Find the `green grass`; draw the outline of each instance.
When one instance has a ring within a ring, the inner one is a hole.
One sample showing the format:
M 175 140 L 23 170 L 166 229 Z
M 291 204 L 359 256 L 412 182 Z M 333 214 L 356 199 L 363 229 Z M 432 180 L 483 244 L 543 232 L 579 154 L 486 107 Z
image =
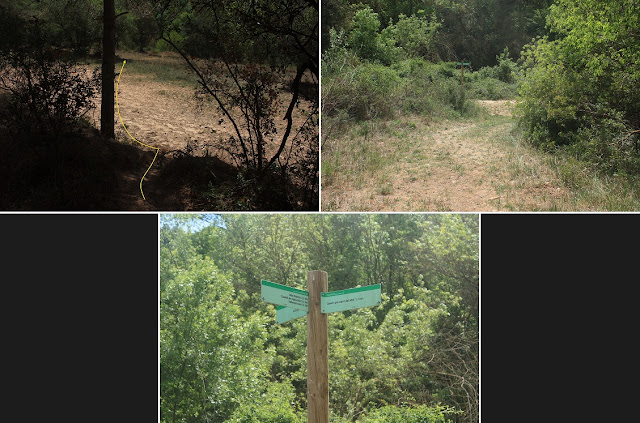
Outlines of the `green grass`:
M 134 73 L 152 75 L 159 81 L 176 83 L 181 86 L 186 86 L 194 84 L 197 81 L 195 76 L 185 63 L 177 58 L 163 58 L 151 57 L 147 58 L 139 56 L 132 58 L 127 58 L 127 53 L 121 53 L 122 58 L 127 60 L 125 70 Z
M 415 131 L 415 124 L 402 120 L 396 121 L 364 121 L 352 126 L 348 133 L 341 135 L 340 140 L 330 140 L 323 144 L 322 177 L 324 184 L 331 185 L 341 180 L 347 180 L 359 190 L 367 181 L 388 167 L 401 155 L 410 150 L 410 134 Z M 392 185 L 386 181 L 379 181 L 379 191 L 381 195 L 389 195 L 392 191 Z M 395 148 L 402 145 L 406 146 L 401 149 Z
M 522 133 L 515 129 L 500 135 L 495 141 L 504 145 L 514 150 L 515 154 L 509 158 L 505 164 L 512 179 L 518 181 L 523 181 L 541 178 L 544 172 L 542 167 L 546 167 L 570 193 L 569 198 L 561 200 L 551 199 L 549 205 L 545 210 L 558 211 L 636 211 L 640 210 L 640 176 L 619 175 L 615 176 L 607 175 L 597 171 L 594 166 L 587 162 L 578 160 L 573 156 L 561 150 L 554 153 L 535 150 L 523 137 Z M 533 153 L 523 154 L 525 150 L 532 151 L 540 158 L 539 163 L 533 163 L 528 157 Z M 509 187 L 496 187 L 500 194 L 508 194 Z M 509 209 L 511 204 L 503 199 L 502 207 Z
M 554 166 L 555 170 L 566 186 L 570 187 L 574 195 L 573 204 L 577 210 L 584 209 L 586 204 L 590 210 L 604 211 L 640 211 L 640 176 L 613 176 L 600 173 L 590 168 L 587 163 L 581 162 L 572 157 L 557 155 L 548 158 L 549 165 Z

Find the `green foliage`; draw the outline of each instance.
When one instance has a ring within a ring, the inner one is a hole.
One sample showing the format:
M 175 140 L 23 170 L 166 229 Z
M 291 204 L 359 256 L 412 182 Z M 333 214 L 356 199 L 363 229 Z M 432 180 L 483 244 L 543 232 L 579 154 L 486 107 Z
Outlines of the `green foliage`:
M 484 78 L 481 76 L 468 82 L 470 95 L 473 98 L 488 100 L 494 100 L 511 99 L 515 97 L 517 92 L 517 86 L 514 84 L 509 84 L 490 77 Z
M 640 6 L 635 2 L 623 0 L 609 1 L 592 0 L 587 2 L 561 0 L 552 6 L 548 22 L 554 38 L 542 37 L 527 48 L 524 52 L 526 75 L 520 89 L 518 112 L 521 126 L 534 144 L 544 147 L 568 146 L 579 159 L 589 160 L 601 170 L 610 173 L 614 172 L 637 173 L 639 156 L 631 133 L 640 127 L 640 40 L 637 35 L 637 29 L 640 24 Z
M 388 40 L 388 44 L 394 44 L 402 49 L 407 57 L 419 57 L 426 58 L 434 53 L 433 51 L 436 34 L 441 25 L 437 20 L 435 14 L 431 16 L 430 20 L 423 16 L 407 16 L 400 14 L 398 22 L 390 25 L 382 31 L 382 38 Z
M 234 413 L 228 421 L 231 423 L 298 423 L 304 420 L 290 408 L 290 404 L 294 399 L 295 394 L 290 383 L 271 383 L 266 392 L 259 397 L 241 405 Z
M 407 57 L 426 57 L 432 53 L 436 34 L 440 26 L 434 14 L 429 21 L 422 13 L 418 16 L 407 16 L 401 14 L 397 23 L 389 25 L 382 30 L 378 15 L 369 7 L 356 11 L 353 17 L 347 39 L 347 45 L 360 59 L 372 62 L 378 62 L 387 65 Z
M 394 55 L 393 40 L 388 37 L 383 37 L 380 33 L 380 22 L 378 19 L 378 15 L 368 8 L 357 11 L 351 24 L 351 31 L 348 37 L 348 44 L 355 54 L 361 59 L 388 64 L 392 61 L 392 56 Z
M 358 120 L 389 119 L 398 114 L 416 114 L 450 116 L 471 115 L 474 110 L 469 100 L 468 87 L 461 85 L 454 63 L 432 64 L 421 58 L 406 59 L 395 63 L 391 67 L 380 64 L 361 63 L 350 58 L 348 50 L 330 50 L 324 57 L 323 64 L 332 71 L 325 74 L 323 82 L 323 112 L 330 117 L 344 113 L 350 118 Z
M 347 69 L 345 73 L 335 76 L 339 80 L 333 82 L 333 89 L 327 101 L 336 109 L 345 110 L 348 114 L 356 119 L 361 120 L 380 118 L 387 118 L 393 116 L 395 101 L 399 93 L 400 79 L 392 69 L 383 65 L 365 63 L 351 69 Z
M 234 297 L 234 291 L 231 283 L 216 267 L 210 259 L 190 259 L 185 268 L 173 274 L 161 273 L 164 277 L 161 284 L 161 422 L 215 420 L 249 422 L 252 411 L 260 411 L 271 417 L 273 422 L 297 422 L 289 403 L 292 397 L 291 389 L 282 384 L 275 395 L 273 386 L 269 387 L 267 377 L 274 354 L 273 348 L 266 347 L 267 333 L 265 329 L 265 316 L 259 313 L 245 315 Z
M 544 26 L 548 8 L 552 0 L 517 1 L 509 0 L 434 0 L 418 2 L 411 0 L 394 1 L 390 0 L 332 0 L 327 2 L 328 18 L 323 18 L 323 37 L 332 28 L 349 31 L 354 13 L 367 7 L 376 14 L 380 23 L 380 30 L 384 32 L 390 27 L 407 25 L 415 32 L 405 34 L 423 47 L 427 47 L 427 40 L 433 41 L 427 49 L 431 60 L 457 61 L 461 58 L 467 58 L 480 67 L 496 65 L 496 56 L 507 46 L 515 55 L 516 60 L 520 49 L 535 36 L 545 34 Z M 420 20 L 426 22 L 425 17 L 430 17 L 429 25 L 435 25 L 437 15 L 438 28 L 436 36 L 431 40 L 430 31 L 424 31 L 424 26 L 416 24 Z M 328 40 L 323 38 L 323 50 L 329 46 Z
M 387 406 L 379 408 L 368 414 L 363 418 L 357 420 L 357 423 L 439 423 L 445 423 L 450 420 L 448 416 L 458 414 L 453 410 L 447 407 L 439 406 L 430 407 L 423 405 L 415 407 L 407 407 Z
M 318 268 L 329 272 L 330 291 L 381 282 L 384 301 L 377 307 L 332 314 L 329 318 L 330 342 L 330 406 L 333 421 L 375 421 L 382 418 L 410 421 L 437 421 L 440 412 L 451 417 L 451 407 L 464 412 L 465 421 L 475 421 L 477 414 L 478 350 L 478 217 L 467 215 L 225 215 L 210 221 L 189 219 L 183 215 L 163 216 L 161 224 L 161 406 L 163 422 L 207 420 L 242 422 L 264 421 L 283 422 L 304 421 L 306 398 L 306 323 L 304 317 L 279 326 L 274 324 L 275 308 L 260 299 L 259 290 L 261 278 L 304 289 L 307 271 Z M 399 403 L 415 404 L 414 408 L 387 407 Z
M 152 12 L 153 10 L 149 2 L 144 1 L 133 4 L 127 4 L 117 7 L 116 13 L 121 13 L 128 12 L 117 19 L 116 30 L 116 37 L 119 48 L 125 50 L 131 49 L 141 52 L 153 47 L 160 35 L 157 22 Z
M 325 51 L 322 62 L 324 83 L 322 87 L 323 109 L 324 116 L 331 118 L 325 128 L 343 130 L 349 120 L 391 119 L 399 114 L 416 114 L 455 117 L 475 114 L 477 109 L 468 99 L 475 98 L 495 100 L 515 97 L 520 69 L 511 58 L 507 47 L 496 57 L 497 65 L 473 72 L 468 67 L 465 71 L 465 86 L 461 81 L 459 70 L 454 62 L 430 63 L 428 59 L 438 59 L 437 48 L 439 33 L 444 23 L 437 18 L 436 7 L 426 10 L 418 10 L 410 15 L 399 13 L 383 28 L 378 16 L 386 16 L 383 11 L 395 10 L 392 5 L 387 5 L 377 14 L 372 7 L 362 6 L 355 12 L 349 25 L 339 31 L 333 28 L 329 30 L 330 47 Z
M 512 60 L 511 60 L 509 51 L 507 47 L 505 47 L 504 51 L 496 57 L 497 65 L 490 67 L 484 67 L 479 70 L 480 76 L 483 78 L 492 78 L 507 84 L 512 84 L 516 82 L 520 74 L 520 70 L 517 64 Z
M 506 46 L 504 50 L 497 58 L 498 63 L 495 68 L 495 77 L 499 80 L 506 83 L 513 83 L 517 80 L 518 68 L 515 62 L 512 61 L 509 56 L 509 51 Z

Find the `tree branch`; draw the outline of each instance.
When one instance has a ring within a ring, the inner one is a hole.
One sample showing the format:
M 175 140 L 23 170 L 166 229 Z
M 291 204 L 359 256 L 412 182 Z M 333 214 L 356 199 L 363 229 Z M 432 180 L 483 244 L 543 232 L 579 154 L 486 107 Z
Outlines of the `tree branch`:
M 308 64 L 304 64 L 298 67 L 297 73 L 292 85 L 293 90 L 293 94 L 287 111 L 284 119 L 287 120 L 287 126 L 278 150 L 274 156 L 270 159 L 269 163 L 265 166 L 265 170 L 267 169 L 278 159 L 284 148 L 291 131 L 292 123 L 292 115 L 293 109 L 298 100 L 299 92 L 299 87 L 302 76 L 307 69 L 309 68 Z
M 191 61 L 182 50 L 177 47 L 169 38 L 163 36 L 162 39 L 174 48 L 183 58 L 189 66 L 196 74 L 199 80 L 199 84 L 211 95 L 212 95 L 225 115 L 229 119 L 232 124 L 240 142 L 246 159 L 248 156 L 248 152 L 242 136 L 235 121 L 217 95 L 208 85 L 205 78 L 196 66 Z

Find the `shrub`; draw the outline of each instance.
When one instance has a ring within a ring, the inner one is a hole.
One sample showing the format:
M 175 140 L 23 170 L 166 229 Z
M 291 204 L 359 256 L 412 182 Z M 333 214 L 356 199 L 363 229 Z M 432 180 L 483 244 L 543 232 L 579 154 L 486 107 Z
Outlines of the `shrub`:
M 529 140 L 537 146 L 563 148 L 607 173 L 626 172 L 638 172 L 640 157 L 633 134 L 640 126 L 640 74 L 638 70 L 640 63 L 640 41 L 634 34 L 640 22 L 640 5 L 623 0 L 587 0 L 580 2 L 576 0 L 558 0 L 550 9 L 548 23 L 554 34 L 553 39 L 545 37 L 526 47 L 522 56 L 526 73 L 520 88 L 517 109 L 520 124 Z
M 90 110 L 94 108 L 93 98 L 98 91 L 99 77 L 97 73 L 89 75 L 67 62 L 51 60 L 42 58 L 36 59 L 25 57 L 15 57 L 10 61 L 13 66 L 7 65 L 0 69 L 0 86 L 11 91 L 12 97 L 10 106 L 18 127 L 21 131 L 45 133 L 53 135 L 61 134 L 71 128 Z
M 352 68 L 348 67 L 323 84 L 323 89 L 328 85 L 331 91 L 323 93 L 323 101 L 326 100 L 331 105 L 330 109 L 322 110 L 332 116 L 336 110 L 341 109 L 346 111 L 350 117 L 360 120 L 379 118 L 389 118 L 393 116 L 397 101 L 401 79 L 393 69 L 382 65 L 365 63 Z
M 234 423 L 299 423 L 303 420 L 296 414 L 291 405 L 294 400 L 295 395 L 292 387 L 290 383 L 271 383 L 266 393 L 259 397 L 254 401 L 245 403 L 240 405 L 228 421 Z
M 395 41 L 388 37 L 383 37 L 378 31 L 380 27 L 380 22 L 377 14 L 367 7 L 355 13 L 351 24 L 352 29 L 348 37 L 348 44 L 355 54 L 362 59 L 374 62 L 380 62 L 388 65 L 398 58 L 400 52 L 394 47 Z
M 14 28 L 18 35 L 8 37 L 0 45 L 0 87 L 11 92 L 11 109 L 21 132 L 40 132 L 55 136 L 76 124 L 83 115 L 94 107 L 93 98 L 99 87 L 98 74 L 90 75 L 69 61 L 74 55 L 84 52 L 88 47 L 81 43 L 75 46 L 76 50 L 70 49 L 64 44 L 52 45 L 51 38 L 57 42 L 57 33 L 51 28 L 58 28 L 54 21 L 41 20 L 35 17 L 28 19 L 12 13 L 9 18 L 18 23 Z M 58 17 L 52 4 L 50 11 L 54 17 Z
M 386 45 L 396 45 L 401 48 L 408 57 L 428 57 L 433 51 L 433 46 L 436 33 L 441 25 L 437 21 L 434 14 L 429 21 L 423 16 L 417 16 L 413 15 L 408 17 L 400 13 L 398 22 L 389 26 L 382 31 L 382 37 L 388 41 Z
M 509 57 L 509 52 L 506 46 L 504 50 L 497 58 L 498 64 L 494 68 L 494 77 L 499 80 L 505 83 L 513 83 L 516 81 L 519 71 L 516 63 L 512 61 Z
M 514 84 L 509 84 L 493 78 L 491 77 L 485 77 L 479 76 L 468 82 L 469 86 L 470 96 L 474 98 L 489 100 L 497 100 L 513 98 L 515 97 L 517 90 L 517 86 Z
M 429 407 L 425 405 L 420 405 L 415 407 L 406 407 L 386 406 L 376 409 L 356 422 L 361 423 L 444 423 L 450 420 L 448 416 L 460 413 L 450 408 L 438 405 L 439 406 Z

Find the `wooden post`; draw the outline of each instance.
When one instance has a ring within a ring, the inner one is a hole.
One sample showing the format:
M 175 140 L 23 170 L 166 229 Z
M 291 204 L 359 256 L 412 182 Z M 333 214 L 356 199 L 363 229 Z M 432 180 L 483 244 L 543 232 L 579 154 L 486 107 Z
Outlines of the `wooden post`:
M 328 292 L 328 274 L 323 271 L 309 271 L 308 276 L 308 309 L 307 324 L 308 328 L 307 347 L 308 377 L 307 381 L 308 423 L 329 423 L 329 396 L 328 373 L 328 315 L 321 312 L 321 292 Z
M 464 61 L 461 66 L 461 84 L 464 85 Z
M 101 134 L 107 138 L 114 138 L 114 78 L 115 56 L 115 9 L 114 0 L 105 0 L 103 6 L 103 37 L 102 82 L 101 105 L 101 119 L 100 128 Z

